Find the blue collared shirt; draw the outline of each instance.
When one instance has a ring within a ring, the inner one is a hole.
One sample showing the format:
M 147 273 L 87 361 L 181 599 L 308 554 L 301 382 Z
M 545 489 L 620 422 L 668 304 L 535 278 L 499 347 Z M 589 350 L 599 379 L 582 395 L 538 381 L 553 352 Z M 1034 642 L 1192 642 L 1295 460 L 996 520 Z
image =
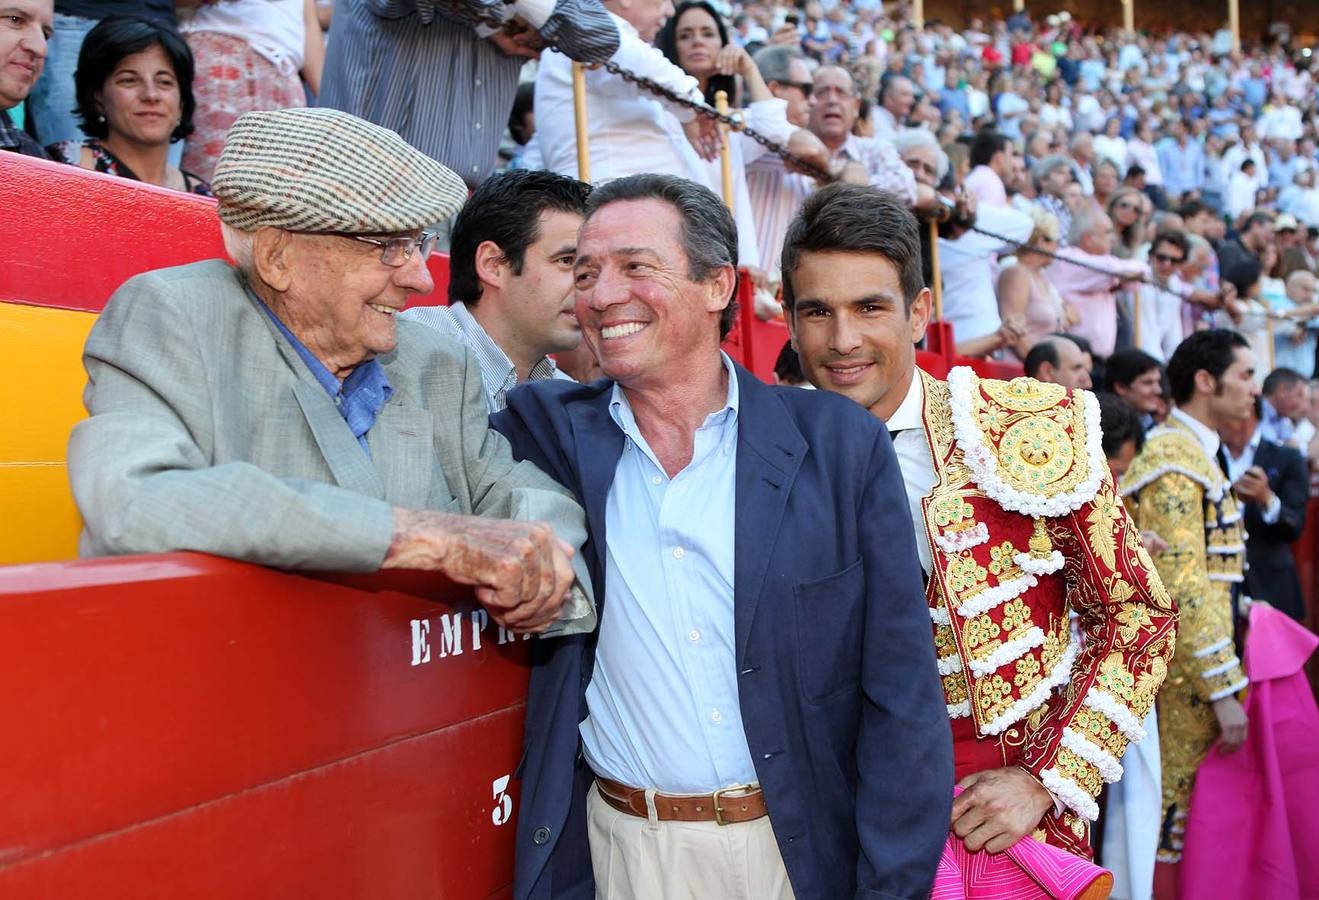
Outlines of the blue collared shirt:
M 1287 445 L 1295 433 L 1295 424 L 1289 419 L 1279 414 L 1270 402 L 1266 399 L 1262 399 L 1261 403 L 1262 415 L 1258 428 L 1258 433 L 1265 439 L 1278 444 Z
M 367 435 L 379 414 L 394 392 L 383 369 L 377 360 L 371 359 L 357 366 L 342 382 L 319 360 L 310 351 L 265 304 L 258 299 L 264 311 L 292 346 L 320 385 L 325 389 L 361 447 L 370 456 Z
M 610 406 L 611 416 L 626 438 L 606 503 L 606 593 L 593 676 L 586 693 L 589 715 L 580 726 L 586 760 L 597 774 L 633 786 L 689 795 L 757 781 L 739 710 L 734 627 L 734 540 L 738 397 L 736 373 L 725 355 L 729 384 L 725 407 L 709 415 L 695 433 L 692 462 L 670 480 L 639 429 L 625 394 L 615 385 Z

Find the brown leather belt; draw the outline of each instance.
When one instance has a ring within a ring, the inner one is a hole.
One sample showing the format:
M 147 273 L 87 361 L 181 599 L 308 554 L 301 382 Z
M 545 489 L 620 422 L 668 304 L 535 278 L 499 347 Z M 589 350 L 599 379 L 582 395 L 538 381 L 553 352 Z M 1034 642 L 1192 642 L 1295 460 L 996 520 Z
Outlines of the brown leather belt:
M 712 821 L 721 826 L 750 821 L 766 816 L 767 812 L 763 791 L 755 785 L 738 785 L 720 789 L 706 795 L 670 795 L 657 792 L 653 797 L 658 820 L 692 822 Z M 633 788 L 597 775 L 596 785 L 602 799 L 614 809 L 641 818 L 648 818 L 645 789 Z

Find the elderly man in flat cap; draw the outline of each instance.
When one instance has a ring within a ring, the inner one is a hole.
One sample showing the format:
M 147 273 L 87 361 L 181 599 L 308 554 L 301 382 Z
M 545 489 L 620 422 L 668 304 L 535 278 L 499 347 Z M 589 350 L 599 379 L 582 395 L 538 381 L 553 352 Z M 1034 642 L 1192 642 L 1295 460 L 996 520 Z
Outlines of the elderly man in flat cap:
M 424 225 L 451 217 L 466 198 L 462 180 L 391 132 L 334 109 L 298 109 L 246 114 L 232 128 L 213 182 L 226 247 L 237 266 L 214 260 L 146 273 L 128 280 L 111 298 L 85 345 L 87 418 L 74 429 L 68 454 L 72 486 L 84 523 L 82 555 L 202 551 L 280 568 L 361 571 L 389 568 L 432 569 L 471 586 L 499 623 L 519 632 L 589 630 L 595 623 L 590 600 L 574 581 L 574 550 L 585 537 L 583 513 L 567 493 L 531 465 L 514 463 L 504 439 L 488 429 L 479 368 L 464 348 L 424 326 L 395 319 L 410 295 L 434 288 L 424 262 L 435 241 Z

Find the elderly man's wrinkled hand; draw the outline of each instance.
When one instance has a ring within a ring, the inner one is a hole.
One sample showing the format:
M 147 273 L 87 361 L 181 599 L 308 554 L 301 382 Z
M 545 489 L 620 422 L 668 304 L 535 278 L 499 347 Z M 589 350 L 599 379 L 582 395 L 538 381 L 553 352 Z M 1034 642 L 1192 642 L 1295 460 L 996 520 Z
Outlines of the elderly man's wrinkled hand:
M 499 624 L 517 633 L 542 632 L 556 620 L 575 577 L 570 562 L 575 550 L 557 537 L 548 524 L 423 511 L 395 509 L 394 536 L 382 567 L 440 571 L 456 582 L 473 586 L 477 597 Z

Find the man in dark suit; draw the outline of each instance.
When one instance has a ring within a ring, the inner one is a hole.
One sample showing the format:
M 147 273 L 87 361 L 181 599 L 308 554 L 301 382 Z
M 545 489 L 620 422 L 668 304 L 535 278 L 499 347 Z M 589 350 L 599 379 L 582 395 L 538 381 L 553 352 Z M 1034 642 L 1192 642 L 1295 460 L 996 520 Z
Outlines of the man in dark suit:
M 951 744 L 910 520 L 893 446 L 879 422 L 843 398 L 763 385 L 718 351 L 732 322 L 738 241 L 731 214 L 709 190 L 673 176 L 642 175 L 611 181 L 592 193 L 575 260 L 576 313 L 608 379 L 589 386 L 544 381 L 517 389 L 495 421 L 520 458 L 531 459 L 575 493 L 587 510 L 590 538 L 583 550 L 603 618 L 597 633 L 536 642 L 528 706 L 515 884 L 517 898 L 741 898 L 745 900 L 927 897 L 947 832 L 952 786 Z
M 1244 504 L 1247 562 L 1243 592 L 1253 599 L 1266 601 L 1299 621 L 1305 621 L 1306 610 L 1291 546 L 1303 533 L 1309 494 L 1309 478 L 1304 458 L 1297 450 L 1263 439 L 1259 426 L 1260 405 L 1258 397 L 1254 411 L 1248 419 L 1220 428 L 1228 471 L 1236 495 Z

